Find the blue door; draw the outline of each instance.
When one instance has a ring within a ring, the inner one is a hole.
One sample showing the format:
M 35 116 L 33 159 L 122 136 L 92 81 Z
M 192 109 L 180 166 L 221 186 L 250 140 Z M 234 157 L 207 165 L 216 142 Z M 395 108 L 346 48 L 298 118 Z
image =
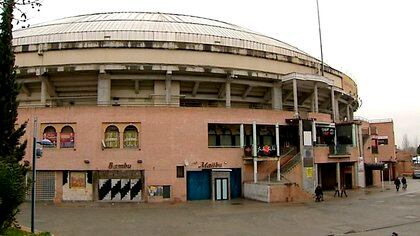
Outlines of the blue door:
M 211 172 L 208 170 L 204 170 L 202 171 L 187 171 L 187 200 L 202 200 L 211 199 Z
M 231 172 L 230 173 L 230 185 L 231 195 L 231 199 L 240 198 L 242 197 L 242 188 L 241 173 L 241 169 L 239 168 L 233 168 Z

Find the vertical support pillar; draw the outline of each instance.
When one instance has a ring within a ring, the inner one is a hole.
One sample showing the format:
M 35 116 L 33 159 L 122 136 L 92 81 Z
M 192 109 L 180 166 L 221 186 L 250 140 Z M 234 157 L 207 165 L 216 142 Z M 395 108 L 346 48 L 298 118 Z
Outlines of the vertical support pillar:
M 253 148 L 252 148 L 253 150 L 253 157 L 256 158 L 257 156 L 257 132 L 256 123 L 254 120 L 253 125 L 253 144 L 252 142 Z
M 42 76 L 40 76 L 41 78 L 41 96 L 40 98 L 41 106 L 45 107 L 46 105 L 46 101 L 48 93 L 47 90 L 47 86 L 46 82 L 47 83 L 46 79 Z
M 353 174 L 354 172 L 354 179 L 353 177 L 354 181 L 354 185 L 355 187 L 359 186 L 358 173 L 358 162 L 357 160 L 354 164 L 353 169 L 354 169 Z
M 244 148 L 245 144 L 244 141 L 244 135 L 245 137 L 244 130 L 244 124 L 240 124 L 240 147 L 243 148 Z
M 254 177 L 254 183 L 257 183 L 258 182 L 257 177 L 258 172 L 257 169 L 258 167 L 256 158 L 254 158 L 253 163 L 254 167 L 254 171 L 253 175 L 254 173 L 253 179 Z
M 299 149 L 302 166 L 302 179 L 301 186 L 305 186 L 305 182 L 306 176 L 304 165 L 304 160 L 303 143 L 303 123 L 302 119 L 299 119 Z
M 341 177 L 340 173 L 341 175 L 340 170 L 340 162 L 337 162 L 336 165 L 336 175 L 339 191 L 341 188 Z
M 350 104 L 347 104 L 346 107 L 346 112 L 347 120 L 350 121 L 353 119 L 350 117 Z
M 276 146 L 276 152 L 277 150 L 276 154 L 279 158 L 280 154 L 280 150 L 279 137 L 279 125 L 277 122 L 275 126 L 275 130 Z
M 172 96 L 171 97 L 172 89 L 171 87 L 172 83 L 172 71 L 167 71 L 165 81 L 165 101 L 168 106 L 171 104 Z
M 110 75 L 109 75 L 105 73 L 100 73 L 98 76 L 98 93 L 97 102 L 98 106 L 108 106 L 110 105 L 111 91 L 111 82 Z
M 312 120 L 312 140 L 313 146 L 316 144 L 317 138 L 316 124 L 315 120 Z
M 281 103 L 280 98 L 280 89 L 278 83 L 279 82 L 274 82 L 272 89 L 272 93 L 271 91 L 272 96 L 272 100 L 271 102 L 273 111 L 274 110 L 280 110 Z
M 318 177 L 319 179 L 318 174 L 318 164 L 314 163 L 313 169 L 314 173 L 313 172 L 314 182 L 314 187 L 315 187 L 320 184 Z
M 282 94 L 283 96 L 282 90 L 282 86 L 280 83 L 278 89 L 279 95 L 278 93 L 279 97 L 279 109 L 282 110 L 283 110 L 283 98 Z
M 295 115 L 297 118 L 299 114 L 298 107 L 298 96 L 297 92 L 298 94 L 297 87 L 297 80 L 295 79 L 293 79 L 293 92 L 294 108 Z
M 275 128 L 276 141 L 276 145 L 277 157 L 281 156 L 280 155 L 280 151 L 279 136 L 279 125 L 280 124 L 276 123 Z M 280 158 L 278 158 L 277 163 L 277 181 L 279 181 L 281 180 L 280 165 Z
M 225 85 L 225 89 L 226 97 L 225 95 L 226 103 L 226 108 L 230 108 L 231 106 L 231 86 L 230 86 L 231 84 L 229 80 L 229 78 Z
M 332 112 L 332 116 L 333 122 L 336 122 L 336 109 L 335 94 L 335 90 L 333 86 L 331 86 L 331 102 Z
M 318 93 L 318 83 L 315 83 L 314 88 L 314 100 L 315 112 L 317 113 L 319 112 L 319 108 Z

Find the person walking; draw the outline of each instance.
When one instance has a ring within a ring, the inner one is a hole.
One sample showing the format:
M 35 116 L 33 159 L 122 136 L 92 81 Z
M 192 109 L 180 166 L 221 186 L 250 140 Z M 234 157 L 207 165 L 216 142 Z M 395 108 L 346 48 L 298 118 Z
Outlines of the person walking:
M 343 192 L 345 196 L 348 197 L 346 191 L 345 184 L 342 184 L 341 186 L 341 190 L 340 197 L 343 197 Z
M 407 181 L 405 177 L 403 176 L 401 180 L 402 186 L 403 184 L 402 189 L 405 190 L 407 189 Z
M 318 186 L 315 189 L 315 201 L 319 202 L 322 201 L 323 201 L 323 194 L 322 187 L 320 185 L 316 185 Z
M 334 185 L 335 193 L 334 191 L 334 196 L 335 198 L 337 194 L 337 197 L 340 196 L 340 190 L 339 192 L 338 182 L 336 182 L 336 184 Z
M 398 177 L 397 176 L 395 180 L 394 181 L 394 182 L 397 192 L 399 191 L 400 185 L 401 183 Z

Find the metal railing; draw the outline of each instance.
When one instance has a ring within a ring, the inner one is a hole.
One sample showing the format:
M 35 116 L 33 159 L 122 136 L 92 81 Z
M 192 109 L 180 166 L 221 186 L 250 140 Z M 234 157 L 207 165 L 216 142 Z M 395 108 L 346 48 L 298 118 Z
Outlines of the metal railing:
M 345 144 L 337 144 L 339 145 L 335 145 L 329 146 L 329 154 L 332 155 L 350 155 L 350 150 L 348 149 L 352 146 L 351 145 Z

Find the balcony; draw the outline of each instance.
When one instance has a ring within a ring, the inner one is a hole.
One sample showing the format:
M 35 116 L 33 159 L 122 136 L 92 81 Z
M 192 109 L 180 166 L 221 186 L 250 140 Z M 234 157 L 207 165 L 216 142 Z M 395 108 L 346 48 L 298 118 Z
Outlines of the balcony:
M 329 153 L 328 157 L 331 158 L 335 158 L 339 159 L 344 158 L 350 158 L 351 154 L 351 150 L 352 146 L 347 144 L 340 144 L 333 146 L 329 146 Z

